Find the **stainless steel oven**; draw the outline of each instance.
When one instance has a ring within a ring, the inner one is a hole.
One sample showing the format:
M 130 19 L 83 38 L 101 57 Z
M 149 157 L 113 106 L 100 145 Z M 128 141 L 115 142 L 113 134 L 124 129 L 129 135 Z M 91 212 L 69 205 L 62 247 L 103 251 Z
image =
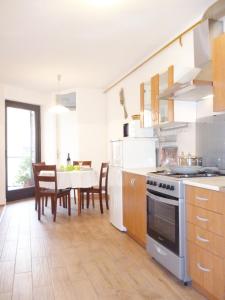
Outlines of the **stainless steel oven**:
M 178 278 L 185 283 L 191 280 L 187 275 L 186 260 L 186 253 L 185 210 L 182 180 L 159 175 L 150 175 L 147 180 L 147 189 L 146 193 L 147 203 L 147 250 L 151 256 L 153 258 L 166 268 Z
M 173 252 L 179 255 L 179 200 L 178 198 L 153 191 L 147 191 L 147 231 L 148 235 Z

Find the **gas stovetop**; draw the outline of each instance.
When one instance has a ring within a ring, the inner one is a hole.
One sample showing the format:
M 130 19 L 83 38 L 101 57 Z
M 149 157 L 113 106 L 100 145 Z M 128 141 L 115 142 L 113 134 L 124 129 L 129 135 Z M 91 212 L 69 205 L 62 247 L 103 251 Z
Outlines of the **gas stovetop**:
M 156 175 L 160 175 L 164 176 L 173 177 L 179 179 L 191 178 L 202 177 L 209 177 L 224 176 L 224 175 L 217 173 L 201 172 L 194 174 L 186 174 L 172 173 L 168 171 L 156 171 L 158 172 L 153 172 L 150 174 L 149 175 L 153 174 Z
M 196 174 L 179 174 L 173 173 L 166 171 L 159 171 L 155 172 L 152 172 L 148 174 L 147 181 L 147 189 L 165 194 L 175 197 L 179 198 L 183 198 L 184 196 L 184 187 L 183 180 L 189 178 L 211 177 L 222 176 L 222 175 L 217 172 L 200 172 Z

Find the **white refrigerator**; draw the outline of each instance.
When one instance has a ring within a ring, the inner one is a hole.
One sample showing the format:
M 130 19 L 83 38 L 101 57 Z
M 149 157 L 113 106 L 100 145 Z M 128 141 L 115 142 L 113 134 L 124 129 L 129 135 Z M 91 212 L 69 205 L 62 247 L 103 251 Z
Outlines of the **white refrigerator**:
M 119 140 L 111 141 L 111 159 L 109 169 L 109 191 L 110 199 L 109 203 L 110 207 L 110 221 L 112 225 L 113 225 L 121 231 L 126 231 L 126 229 L 123 225 L 123 210 L 122 187 L 122 171 L 137 168 L 141 168 L 156 167 L 156 161 L 155 138 L 124 138 L 123 140 Z

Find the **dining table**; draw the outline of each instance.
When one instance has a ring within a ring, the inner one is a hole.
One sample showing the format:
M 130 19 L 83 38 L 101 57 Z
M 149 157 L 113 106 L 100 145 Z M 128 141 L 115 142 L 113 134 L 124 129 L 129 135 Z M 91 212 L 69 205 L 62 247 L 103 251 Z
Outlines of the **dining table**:
M 80 170 L 65 171 L 57 170 L 57 188 L 60 189 L 72 188 L 76 188 L 78 192 L 78 215 L 82 214 L 81 213 L 81 189 L 84 188 L 90 188 L 97 185 L 98 183 L 98 178 L 97 173 L 94 169 L 90 168 L 80 168 Z M 55 188 L 53 182 L 40 182 L 40 187 L 44 188 L 53 189 Z M 52 175 L 52 171 L 41 171 L 41 174 L 46 176 L 50 176 Z

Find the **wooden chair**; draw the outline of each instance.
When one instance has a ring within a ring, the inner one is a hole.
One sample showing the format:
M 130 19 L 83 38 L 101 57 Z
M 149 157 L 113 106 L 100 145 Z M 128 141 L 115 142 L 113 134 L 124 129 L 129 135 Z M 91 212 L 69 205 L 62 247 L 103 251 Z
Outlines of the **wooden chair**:
M 108 210 L 109 209 L 108 200 L 108 180 L 109 164 L 107 163 L 102 163 L 101 166 L 99 182 L 99 186 L 97 187 L 93 187 L 91 188 L 92 198 L 93 203 L 94 201 L 94 194 L 98 194 L 100 203 L 100 210 L 102 214 L 103 212 L 103 202 L 102 204 L 103 195 L 105 195 L 106 206 Z
M 40 220 L 41 216 L 41 199 L 44 197 L 49 197 L 51 198 L 51 202 L 52 212 L 54 216 L 53 218 L 54 222 L 56 220 L 57 204 L 57 199 L 62 199 L 62 197 L 67 204 L 68 202 L 68 215 L 71 215 L 71 204 L 70 193 L 70 189 L 68 189 L 58 190 L 57 185 L 57 179 L 56 166 L 54 165 L 41 165 L 37 166 L 34 166 L 36 177 L 36 190 L 37 194 L 38 214 L 38 220 Z M 42 188 L 39 183 L 42 182 L 48 183 L 53 185 L 54 187 L 50 189 L 46 188 Z M 51 171 L 53 175 L 42 175 L 44 174 L 40 172 L 43 171 Z M 43 210 L 43 206 L 42 204 L 42 208 Z
M 89 166 L 91 169 L 92 163 L 92 161 L 73 161 L 73 165 L 76 166 L 80 165 L 81 163 L 82 165 L 83 166 Z M 84 200 L 83 199 L 84 193 L 87 193 L 87 198 L 89 198 L 89 195 L 90 189 L 81 189 L 82 198 L 81 202 L 82 200 L 82 207 L 84 206 L 84 202 L 83 202 Z M 73 187 L 74 193 L 74 201 L 76 205 L 76 190 L 78 189 L 74 188 Z
M 36 179 L 37 181 L 36 176 L 35 166 L 41 166 L 45 165 L 45 162 L 40 162 L 38 163 L 32 163 L 32 167 L 34 180 L 35 186 L 35 210 L 37 210 L 37 193 L 36 188 L 37 184 Z

